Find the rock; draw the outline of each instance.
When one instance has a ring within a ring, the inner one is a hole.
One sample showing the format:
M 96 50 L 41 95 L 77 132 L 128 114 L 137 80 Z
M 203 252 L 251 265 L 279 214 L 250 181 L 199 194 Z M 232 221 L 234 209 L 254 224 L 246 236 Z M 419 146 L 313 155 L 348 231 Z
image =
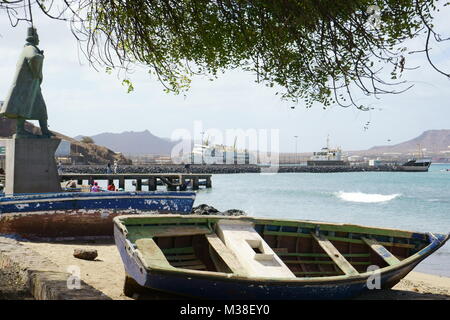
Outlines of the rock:
M 192 210 L 192 214 L 203 215 L 214 215 L 219 213 L 219 210 L 218 210 L 213 207 L 206 204 L 201 204 L 198 206 L 193 208 Z
M 95 260 L 98 255 L 97 250 L 93 249 L 75 249 L 73 255 L 74 257 L 85 260 Z
M 231 209 L 221 212 L 215 208 L 206 204 L 201 204 L 198 206 L 193 208 L 192 210 L 192 214 L 203 215 L 212 215 L 233 216 L 244 216 L 248 215 L 243 211 L 238 209 Z
M 247 215 L 244 211 L 237 209 L 230 209 L 220 213 L 220 215 L 229 216 L 247 216 Z

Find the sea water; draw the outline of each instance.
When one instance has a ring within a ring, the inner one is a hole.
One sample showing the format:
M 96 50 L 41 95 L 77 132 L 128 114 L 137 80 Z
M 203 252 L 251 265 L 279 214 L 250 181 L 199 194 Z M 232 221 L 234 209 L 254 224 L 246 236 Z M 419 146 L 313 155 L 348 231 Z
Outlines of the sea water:
M 229 209 L 242 209 L 250 216 L 277 218 L 300 219 L 357 224 L 378 227 L 384 227 L 423 232 L 450 233 L 450 171 L 446 171 L 450 164 L 433 164 L 428 172 L 357 172 L 335 173 L 281 173 L 269 175 L 257 174 L 214 174 L 212 178 L 213 187 L 209 189 L 199 189 L 194 206 L 204 203 L 211 205 L 222 211 Z M 417 266 L 414 270 L 450 277 L 450 244 L 448 243 Z
M 239 209 L 245 211 L 249 216 L 306 220 L 355 224 L 377 227 L 383 227 L 423 232 L 450 233 L 450 170 L 450 164 L 432 164 L 428 172 L 356 172 L 334 173 L 288 173 L 266 174 L 251 173 L 243 174 L 214 174 L 212 178 L 213 187 L 209 189 L 202 188 L 198 190 L 194 206 L 205 203 L 223 211 L 230 209 Z M 414 270 L 450 277 L 450 241 L 448 243 L 417 266 Z M 126 190 L 134 190 L 130 180 L 126 184 Z

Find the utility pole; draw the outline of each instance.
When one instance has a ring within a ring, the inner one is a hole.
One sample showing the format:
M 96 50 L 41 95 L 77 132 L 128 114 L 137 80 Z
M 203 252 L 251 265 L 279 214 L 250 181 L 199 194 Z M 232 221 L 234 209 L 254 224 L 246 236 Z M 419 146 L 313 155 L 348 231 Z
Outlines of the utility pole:
M 204 136 L 205 132 L 203 131 L 200 133 L 202 134 L 201 145 L 201 152 L 202 152 L 201 156 L 202 162 L 202 166 L 204 163 Z

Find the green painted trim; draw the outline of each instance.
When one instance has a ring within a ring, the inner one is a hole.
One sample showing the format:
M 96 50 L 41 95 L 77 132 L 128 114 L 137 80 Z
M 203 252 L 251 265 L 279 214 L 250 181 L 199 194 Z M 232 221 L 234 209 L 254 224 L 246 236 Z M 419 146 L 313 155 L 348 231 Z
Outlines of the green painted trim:
M 141 226 L 145 224 L 160 225 L 173 225 L 180 224 L 205 223 L 209 222 L 207 218 L 193 218 L 189 219 L 183 218 L 163 218 L 157 217 L 159 218 L 144 217 L 140 218 L 136 217 L 129 217 L 121 219 L 121 222 L 127 227 Z
M 163 254 L 181 254 L 185 253 L 185 254 L 189 253 L 193 253 L 194 251 L 193 247 L 184 247 L 182 248 L 173 248 L 163 249 L 161 250 L 165 253 Z
M 176 217 L 153 217 L 149 216 L 139 217 L 128 217 L 120 219 L 122 223 L 126 225 L 137 224 L 156 224 L 160 223 L 164 224 L 185 223 L 199 223 L 216 222 L 221 219 L 229 219 L 246 221 L 250 221 L 258 225 L 290 226 L 297 227 L 314 229 L 318 226 L 322 231 L 345 232 L 394 237 L 411 239 L 413 234 L 422 234 L 415 232 L 401 230 L 363 226 L 348 224 L 337 224 L 312 221 L 310 222 L 304 221 L 282 220 L 261 219 L 248 217 L 240 217 L 232 218 L 216 216 L 202 217 L 197 216 L 193 217 L 188 215 L 185 216 L 179 215 Z M 426 241 L 425 234 L 422 241 Z
M 255 224 L 282 226 L 289 226 L 314 229 L 319 226 L 321 231 L 347 232 L 354 233 L 371 234 L 375 235 L 396 237 L 407 238 L 411 238 L 414 232 L 399 230 L 388 229 L 369 227 L 347 224 L 332 224 L 317 222 L 306 222 L 298 221 L 282 221 L 263 219 L 255 219 Z
M 298 257 L 325 257 L 329 258 L 329 255 L 325 253 L 324 254 L 318 253 L 277 253 L 278 256 L 289 256 Z M 343 254 L 341 255 L 347 258 L 353 258 L 370 257 L 370 254 L 368 253 L 363 253 L 359 254 Z
M 182 255 L 166 255 L 166 259 L 171 262 L 179 261 L 183 261 L 194 260 L 198 259 L 196 255 L 192 254 L 186 254 Z
M 308 274 L 309 276 L 309 274 L 314 275 L 331 274 L 337 274 L 335 275 L 341 274 L 341 273 L 333 271 L 329 271 L 329 272 L 324 271 L 322 272 L 293 272 L 295 276 L 296 275 L 304 275 Z
M 296 260 L 282 260 L 284 263 L 289 264 L 335 264 L 334 261 L 326 261 L 310 260 L 306 261 Z M 349 262 L 353 265 L 370 265 L 371 263 L 370 261 L 367 261 L 363 262 Z
M 263 231 L 264 235 L 286 236 L 300 237 L 305 238 L 312 238 L 312 236 L 308 234 L 292 232 L 291 232 L 269 231 L 265 230 Z M 326 236 L 330 241 L 337 241 L 349 243 L 362 244 L 366 244 L 361 240 L 357 239 L 353 239 L 340 237 L 336 237 Z M 381 244 L 385 246 L 403 247 L 406 248 L 414 248 L 415 246 L 410 244 L 390 243 L 382 242 L 378 242 Z

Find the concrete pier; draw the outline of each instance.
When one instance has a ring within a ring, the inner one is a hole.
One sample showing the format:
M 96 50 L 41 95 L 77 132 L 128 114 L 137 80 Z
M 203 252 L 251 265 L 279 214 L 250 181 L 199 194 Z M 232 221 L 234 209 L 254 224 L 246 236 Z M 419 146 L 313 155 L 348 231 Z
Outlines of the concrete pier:
M 145 184 L 150 192 L 157 190 L 158 183 L 159 184 L 165 185 L 168 191 L 183 191 L 189 188 L 197 191 L 201 185 L 210 188 L 212 187 L 211 174 L 172 173 L 144 174 L 135 174 L 131 173 L 127 174 L 86 174 L 64 173 L 60 175 L 61 182 L 72 180 L 77 180 L 78 184 L 82 185 L 85 180 L 87 182 L 92 181 L 107 180 L 109 185 L 111 182 L 118 181 L 118 188 L 125 189 L 125 180 L 131 180 L 135 181 L 135 185 L 136 191 L 142 191 Z

